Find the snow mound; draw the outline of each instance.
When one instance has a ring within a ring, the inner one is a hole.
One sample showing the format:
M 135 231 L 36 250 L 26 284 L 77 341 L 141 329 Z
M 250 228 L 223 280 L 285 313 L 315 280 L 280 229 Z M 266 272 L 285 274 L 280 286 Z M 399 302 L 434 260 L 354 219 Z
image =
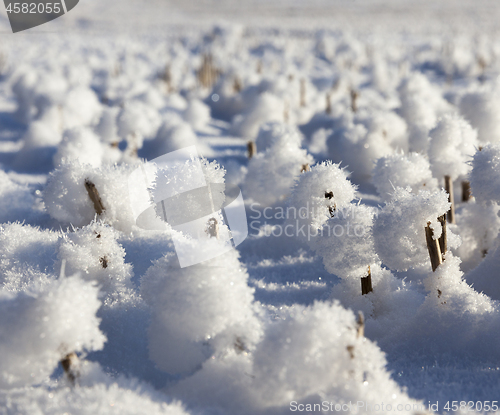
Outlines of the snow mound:
M 0 294 L 1 317 L 0 322 L 0 348 L 3 358 L 0 364 L 0 383 L 3 389 L 35 384 L 41 382 L 51 375 L 61 359 L 71 352 L 101 350 L 106 339 L 99 329 L 99 320 L 96 313 L 101 304 L 97 297 L 98 291 L 96 286 L 82 280 L 78 275 L 55 281 L 40 292 L 35 294 L 20 293 L 16 295 L 4 292 Z

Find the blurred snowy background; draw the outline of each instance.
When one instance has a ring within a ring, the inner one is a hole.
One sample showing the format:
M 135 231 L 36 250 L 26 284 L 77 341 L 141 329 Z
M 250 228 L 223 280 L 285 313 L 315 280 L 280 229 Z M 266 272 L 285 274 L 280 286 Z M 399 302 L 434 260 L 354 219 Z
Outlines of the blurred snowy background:
M 295 0 L 251 0 L 247 1 L 225 0 L 144 0 L 140 1 L 104 0 L 81 0 L 78 6 L 72 12 L 48 25 L 30 30 L 31 35 L 42 32 L 62 32 L 155 33 L 165 31 L 170 25 L 210 25 L 217 21 L 227 21 L 258 26 L 275 25 L 292 28 L 349 28 L 361 31 L 385 31 L 402 30 L 409 33 L 431 31 L 435 33 L 451 30 L 462 32 L 472 29 L 478 29 L 484 32 L 496 32 L 500 14 L 496 0 L 418 0 L 311 0 L 307 1 Z M 9 27 L 5 13 L 1 14 L 0 25 L 1 31 L 8 31 Z

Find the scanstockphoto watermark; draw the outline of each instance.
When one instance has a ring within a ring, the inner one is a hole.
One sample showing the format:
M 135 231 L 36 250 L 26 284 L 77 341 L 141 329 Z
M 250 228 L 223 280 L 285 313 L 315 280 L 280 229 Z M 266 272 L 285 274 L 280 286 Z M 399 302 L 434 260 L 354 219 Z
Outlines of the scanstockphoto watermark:
M 340 403 L 328 401 L 323 401 L 320 403 L 299 403 L 296 401 L 290 401 L 290 411 L 300 413 L 349 413 L 354 414 L 380 412 L 381 413 L 396 412 L 432 412 L 433 410 L 432 406 L 429 403 L 429 407 L 422 403 L 404 404 L 389 403 L 387 404 L 383 402 L 377 403 L 369 403 L 362 401 Z
M 367 227 L 359 223 L 355 218 L 359 213 L 356 211 L 354 206 L 336 209 L 333 217 L 321 227 L 317 228 L 310 226 L 314 219 L 321 215 L 326 216 L 329 212 L 328 207 L 324 206 L 314 208 L 308 203 L 304 206 L 297 208 L 292 206 L 286 207 L 266 207 L 262 209 L 260 204 L 253 202 L 250 206 L 251 214 L 249 217 L 249 228 L 261 235 L 268 237 L 272 236 L 277 237 L 285 236 L 288 237 L 298 237 L 307 238 L 308 241 L 318 236 L 339 237 L 364 237 L 368 231 Z M 378 210 L 374 210 L 375 216 L 378 216 Z
M 64 15 L 74 8 L 78 4 L 79 0 L 27 0 L 23 1 L 13 0 L 4 0 L 5 8 L 13 33 L 23 31 L 44 24 Z
M 142 163 L 131 173 L 128 179 L 129 196 L 134 220 L 137 226 L 146 229 L 150 228 L 153 218 L 161 220 L 169 225 L 175 249 L 181 268 L 201 263 L 225 253 L 242 243 L 248 234 L 247 219 L 241 190 L 237 186 L 226 183 L 213 183 L 207 182 L 202 161 L 196 146 L 190 146 L 165 154 L 148 162 Z

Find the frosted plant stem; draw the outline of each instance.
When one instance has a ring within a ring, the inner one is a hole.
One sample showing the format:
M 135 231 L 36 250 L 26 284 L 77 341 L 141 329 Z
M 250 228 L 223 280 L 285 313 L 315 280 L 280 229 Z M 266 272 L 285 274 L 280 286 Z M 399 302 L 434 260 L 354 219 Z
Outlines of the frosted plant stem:
M 302 78 L 300 82 L 300 107 L 305 107 L 306 105 L 306 86 L 305 79 Z
M 361 280 L 361 287 L 362 295 L 368 294 L 369 293 L 373 291 L 372 285 L 371 272 L 370 266 L 368 266 L 368 273 L 366 277 L 362 277 Z
M 442 256 L 443 256 L 443 258 L 447 251 L 447 227 L 446 223 L 447 221 L 446 216 L 448 215 L 444 214 L 437 219 L 441 223 L 442 227 L 442 233 L 439 239 L 439 243 Z
M 169 64 L 167 64 L 164 71 L 163 72 L 160 76 L 160 79 L 165 82 L 166 89 L 166 93 L 168 94 L 172 92 L 173 92 L 171 68 Z
M 254 141 L 248 141 L 247 145 L 248 157 L 250 159 L 257 153 L 257 149 L 256 144 Z
M 351 102 L 351 108 L 353 113 L 355 113 L 357 110 L 357 104 L 358 92 L 353 89 L 352 88 L 350 92 Z
M 432 268 L 433 272 L 435 271 L 440 264 L 442 264 L 442 257 L 439 239 L 433 239 L 433 231 L 430 227 L 430 223 L 429 221 L 425 229 L 426 239 Z
M 331 95 L 330 92 L 327 92 L 326 97 L 326 107 L 325 112 L 327 115 L 331 115 L 332 111 L 331 99 Z
M 94 183 L 92 182 L 88 179 L 86 179 L 85 182 L 85 187 L 92 202 L 93 202 L 95 211 L 97 215 L 101 215 L 104 212 L 105 208 L 103 204 L 98 191 Z
M 445 181 L 445 189 L 449 196 L 449 201 L 451 204 L 450 209 L 447 214 L 448 222 L 454 224 L 455 222 L 455 212 L 454 199 L 453 188 L 453 184 L 452 180 L 450 176 L 447 175 L 444 177 Z
M 256 72 L 257 74 L 261 74 L 262 72 L 262 62 L 263 61 L 259 60 L 257 62 L 256 68 Z
M 216 69 L 213 63 L 213 57 L 209 54 L 205 54 L 203 57 L 203 63 L 197 74 L 198 80 L 202 87 L 207 88 L 211 88 L 217 81 L 220 73 L 218 69 Z
M 462 202 L 468 202 L 470 198 L 471 194 L 471 190 L 470 183 L 469 181 L 462 181 Z
M 79 375 L 78 370 L 79 361 L 78 357 L 74 351 L 68 354 L 61 360 L 61 364 L 66 375 L 70 383 L 74 386 L 76 379 Z
M 362 311 L 358 311 L 357 326 L 357 337 L 364 337 L 364 329 L 365 325 L 364 316 Z
M 233 92 L 236 93 L 240 93 L 243 87 L 242 88 L 242 83 L 238 76 L 237 75 L 234 79 L 233 86 Z
M 218 239 L 219 235 L 219 226 L 217 220 L 214 218 L 210 218 L 207 223 L 207 232 L 210 237 L 214 237 Z
M 328 207 L 330 216 L 333 217 L 335 216 L 336 207 L 335 203 L 333 207 L 331 206 Z M 331 191 L 329 192 L 325 192 L 325 199 L 331 200 L 334 196 L 333 192 Z

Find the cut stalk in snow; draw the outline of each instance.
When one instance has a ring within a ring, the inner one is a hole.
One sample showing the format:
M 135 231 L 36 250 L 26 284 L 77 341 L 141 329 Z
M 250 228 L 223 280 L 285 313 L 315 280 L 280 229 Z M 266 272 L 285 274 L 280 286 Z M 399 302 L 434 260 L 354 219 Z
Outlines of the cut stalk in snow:
M 202 65 L 198 71 L 197 75 L 199 83 L 206 88 L 211 88 L 217 81 L 220 74 L 219 70 L 214 66 L 212 57 L 209 53 L 203 56 L 203 61 Z
M 369 265 L 368 267 L 368 274 L 366 277 L 362 277 L 361 280 L 361 287 L 362 295 L 368 294 L 369 293 L 373 291 L 372 284 L 371 273 L 371 269 Z
M 100 196 L 95 184 L 88 179 L 86 179 L 85 182 L 85 187 L 88 193 L 89 197 L 93 203 L 95 211 L 97 215 L 101 215 L 104 212 L 105 208 L 103 204 Z
M 365 325 L 364 320 L 364 316 L 362 311 L 358 311 L 357 326 L 357 337 L 364 337 L 364 327 Z
M 430 223 L 429 221 L 425 229 L 426 239 L 429 254 L 432 268 L 433 272 L 435 271 L 440 264 L 442 264 L 442 257 L 439 239 L 433 239 L 433 231 L 430 227 Z
M 329 115 L 331 115 L 332 111 L 331 100 L 331 96 L 330 92 L 327 92 L 326 97 L 326 108 L 325 113 Z
M 79 376 L 78 369 L 79 360 L 77 355 L 73 351 L 64 357 L 60 362 L 67 377 L 70 383 L 74 385 L 77 377 Z
M 167 64 L 163 72 L 159 76 L 161 80 L 165 83 L 166 88 L 166 92 L 167 94 L 171 92 L 173 92 L 172 79 L 171 68 L 169 64 Z
M 107 268 L 108 266 L 108 260 L 107 256 L 106 256 L 99 258 L 100 263 L 103 268 Z
M 446 217 L 447 215 L 445 214 L 441 216 L 438 219 L 442 226 L 442 233 L 439 239 L 439 243 L 442 256 L 444 257 L 444 256 L 447 251 L 447 227 L 446 223 L 447 221 Z
M 218 239 L 219 235 L 219 228 L 218 221 L 214 218 L 210 218 L 207 223 L 207 229 L 206 231 L 210 237 L 214 237 Z
M 237 93 L 241 92 L 242 88 L 242 84 L 238 76 L 237 75 L 234 79 L 233 84 L 233 92 L 236 93 Z
M 453 188 L 453 184 L 452 180 L 450 176 L 446 175 L 444 178 L 445 182 L 445 189 L 449 196 L 449 201 L 451 204 L 450 209 L 447 214 L 447 218 L 449 223 L 455 223 L 455 213 Z
M 335 203 L 333 207 L 331 206 L 328 207 L 330 216 L 333 217 L 334 217 L 336 209 L 336 205 Z M 334 196 L 333 192 L 331 191 L 329 192 L 325 192 L 325 199 L 331 200 Z
M 354 359 L 355 355 L 354 354 L 355 347 L 352 345 L 348 345 L 346 348 L 346 349 L 348 352 L 351 359 Z
M 351 108 L 353 112 L 356 112 L 357 110 L 357 104 L 358 92 L 353 89 L 350 90 L 351 104 Z
M 300 105 L 301 107 L 305 107 L 306 105 L 306 83 L 304 78 L 303 77 L 300 81 Z
M 257 149 L 256 144 L 254 141 L 249 141 L 247 144 L 248 158 L 250 159 L 257 153 Z
M 257 74 L 261 74 L 262 72 L 263 67 L 262 62 L 263 61 L 259 60 L 257 61 L 256 70 Z
M 240 354 L 244 352 L 248 351 L 246 346 L 243 340 L 239 337 L 237 337 L 234 344 L 234 347 L 237 354 Z
M 470 183 L 469 181 L 462 181 L 462 202 L 468 202 L 470 198 L 471 194 L 471 190 Z

